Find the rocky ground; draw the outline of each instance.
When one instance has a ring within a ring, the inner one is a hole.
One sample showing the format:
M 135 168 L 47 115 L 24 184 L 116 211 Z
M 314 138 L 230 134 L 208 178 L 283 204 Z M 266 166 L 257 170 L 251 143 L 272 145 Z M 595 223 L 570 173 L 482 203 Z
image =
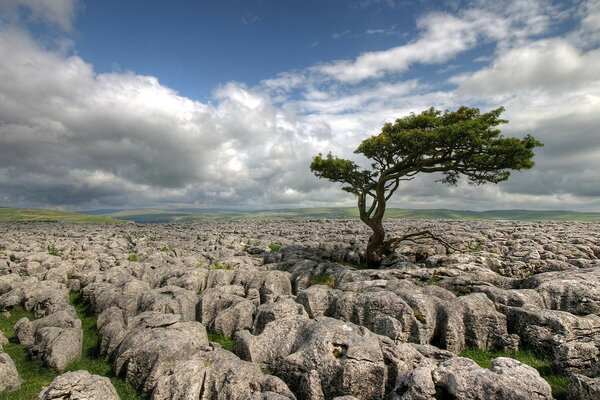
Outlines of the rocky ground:
M 553 370 L 570 377 L 569 399 L 600 399 L 600 224 L 568 222 L 436 222 L 388 220 L 387 232 L 401 234 L 411 226 L 434 230 L 462 251 L 448 253 L 444 245 L 405 243 L 380 271 L 360 268 L 368 230 L 358 221 L 323 220 L 319 221 L 256 221 L 154 225 L 85 225 L 50 223 L 0 223 L 0 309 L 6 318 L 14 307 L 23 307 L 36 317 L 19 319 L 14 329 L 20 343 L 29 349 L 29 353 L 60 372 L 81 356 L 82 325 L 69 299 L 69 292 L 79 292 L 96 312 L 101 354 L 113 365 L 115 372 L 153 399 L 458 399 L 552 399 L 551 388 L 535 369 L 511 358 L 495 358 L 490 369 L 481 368 L 472 360 L 458 355 L 469 349 L 500 351 L 526 350 L 551 361 Z M 64 373 L 40 393 L 40 399 L 118 399 L 110 380 L 82 371 Z M 17 389 L 21 381 L 10 357 L 1 351 L 5 339 L 0 333 L 0 391 Z M 232 352 L 209 340 L 207 332 L 233 338 Z

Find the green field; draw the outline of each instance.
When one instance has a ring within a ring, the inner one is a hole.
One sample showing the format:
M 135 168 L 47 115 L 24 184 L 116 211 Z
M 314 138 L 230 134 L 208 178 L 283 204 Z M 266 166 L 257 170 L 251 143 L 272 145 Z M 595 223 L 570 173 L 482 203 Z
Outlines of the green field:
M 358 218 L 358 208 L 307 208 L 249 211 L 219 211 L 184 209 L 171 210 L 167 209 L 146 209 L 94 211 L 76 213 L 52 210 L 13 208 L 0 207 L 0 222 L 5 221 L 56 221 L 83 223 L 121 223 L 125 221 L 131 221 L 139 223 L 170 223 L 186 221 L 229 221 L 250 219 L 259 220 L 351 219 Z M 501 210 L 484 211 L 480 212 L 464 210 L 432 209 L 410 209 L 388 208 L 386 212 L 386 218 L 426 219 L 467 220 L 500 220 L 549 221 L 600 221 L 600 213 L 563 211 Z
M 296 209 L 264 210 L 260 211 L 205 211 L 199 212 L 182 210 L 160 210 L 152 209 L 128 210 L 102 214 L 109 217 L 133 221 L 141 223 L 164 223 L 195 220 L 215 221 L 238 220 L 250 219 L 257 220 L 273 219 L 280 220 L 315 219 L 347 219 L 358 218 L 358 208 L 298 208 Z M 386 212 L 386 218 L 427 219 L 472 220 L 524 220 L 531 221 L 535 220 L 572 221 L 600 221 L 600 213 L 588 213 L 565 211 L 500 210 L 479 212 L 462 210 L 432 209 L 411 209 L 389 208 Z
M 107 224 L 112 223 L 123 223 L 123 221 L 105 216 L 90 215 L 79 213 L 67 212 L 52 210 L 37 209 L 0 207 L 0 222 L 15 222 L 36 221 L 59 222 L 84 223 L 103 223 Z

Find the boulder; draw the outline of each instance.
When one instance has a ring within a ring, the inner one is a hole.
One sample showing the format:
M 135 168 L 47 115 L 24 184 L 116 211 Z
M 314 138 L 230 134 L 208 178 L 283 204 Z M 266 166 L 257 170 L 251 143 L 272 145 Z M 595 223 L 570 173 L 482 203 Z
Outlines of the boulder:
M 115 371 L 118 375 L 122 375 L 138 389 L 147 392 L 152 391 L 157 381 L 175 362 L 187 359 L 193 353 L 209 344 L 204 326 L 198 322 L 192 321 L 180 322 L 180 316 L 175 314 L 165 314 L 152 311 L 142 313 L 127 321 L 126 331 L 120 343 L 113 353 Z
M 88 400 L 92 399 L 111 400 L 119 400 L 119 397 L 109 378 L 90 374 L 88 371 L 81 370 L 65 373 L 56 377 L 49 386 L 44 388 L 40 393 L 38 397 L 39 400 L 61 400 L 65 399 L 74 400 Z
M 152 400 L 183 399 L 257 399 L 281 399 L 295 399 L 295 397 L 283 381 L 262 371 L 259 365 L 241 360 L 232 353 L 219 348 L 199 350 L 186 360 L 174 363 L 164 376 L 160 377 L 152 394 Z
M 63 371 L 70 363 L 77 360 L 81 357 L 83 333 L 80 319 L 73 318 L 68 312 L 61 311 L 40 319 L 31 321 L 25 317 L 16 322 L 14 329 L 20 343 L 27 347 L 30 355 L 42 358 L 47 365 L 59 371 Z
M 13 361 L 7 353 L 0 352 L 0 393 L 7 391 L 15 390 L 20 388 L 22 381 L 15 366 Z

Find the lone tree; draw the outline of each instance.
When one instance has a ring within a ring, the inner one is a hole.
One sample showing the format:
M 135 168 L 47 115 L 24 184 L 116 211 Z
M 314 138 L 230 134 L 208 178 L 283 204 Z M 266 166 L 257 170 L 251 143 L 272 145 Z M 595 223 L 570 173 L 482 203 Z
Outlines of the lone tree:
M 342 189 L 357 196 L 360 219 L 374 231 L 369 240 L 366 253 L 366 262 L 371 267 L 378 268 L 384 256 L 392 252 L 402 240 L 415 240 L 425 238 L 439 239 L 430 231 L 410 232 L 401 237 L 387 239 L 382 223 L 387 202 L 398 188 L 401 181 L 412 180 L 418 173 L 442 173 L 441 183 L 456 185 L 462 175 L 472 184 L 495 183 L 507 180 L 511 170 L 522 170 L 533 168 L 534 148 L 544 145 L 529 134 L 522 139 L 502 136 L 497 126 L 509 122 L 499 118 L 504 109 L 500 107 L 482 115 L 479 109 L 464 106 L 453 112 L 442 111 L 431 108 L 417 115 L 413 114 L 384 125 L 380 133 L 364 140 L 355 151 L 372 161 L 371 169 L 363 169 L 353 161 L 336 157 L 330 153 L 326 156 L 319 154 L 313 158 L 310 169 L 317 177 L 344 184 Z

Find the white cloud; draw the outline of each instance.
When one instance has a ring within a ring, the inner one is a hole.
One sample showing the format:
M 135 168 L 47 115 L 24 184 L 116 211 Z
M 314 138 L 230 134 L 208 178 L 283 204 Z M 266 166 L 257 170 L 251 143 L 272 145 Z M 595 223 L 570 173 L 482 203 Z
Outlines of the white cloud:
M 439 12 L 432 12 L 420 18 L 417 22 L 417 27 L 421 33 L 418 38 L 403 45 L 382 51 L 363 53 L 354 60 L 342 60 L 317 66 L 314 70 L 335 79 L 348 83 L 355 83 L 367 79 L 379 78 L 387 74 L 405 72 L 412 64 L 439 64 L 452 59 L 459 54 L 475 47 L 486 41 L 496 41 L 502 47 L 524 40 L 531 36 L 542 34 L 550 28 L 552 22 L 565 17 L 565 13 L 549 2 L 529 0 L 512 1 L 508 3 L 488 0 L 476 0 L 472 6 L 465 8 L 457 15 Z
M 251 88 L 239 82 L 228 82 L 215 89 L 211 103 L 201 103 L 182 96 L 153 77 L 132 72 L 99 74 L 84 59 L 45 49 L 17 28 L 0 28 L 0 77 L 0 118 L 0 203 L 7 205 L 56 205 L 89 208 L 112 206 L 193 205 L 225 204 L 243 206 L 302 205 L 354 205 L 354 198 L 328 182 L 317 180 L 308 169 L 311 158 L 317 153 L 331 151 L 343 157 L 357 157 L 351 152 L 366 136 L 377 133 L 383 122 L 433 106 L 450 110 L 462 104 L 477 105 L 484 109 L 505 105 L 510 124 L 504 128 L 507 135 L 533 134 L 547 145 L 538 152 L 536 169 L 514 175 L 509 182 L 495 186 L 450 188 L 433 181 L 436 177 L 421 177 L 402 186 L 392 205 L 405 207 L 504 208 L 567 208 L 592 209 L 600 207 L 599 180 L 600 136 L 596 135 L 600 120 L 600 98 L 599 49 L 577 45 L 573 35 L 560 38 L 538 38 L 552 29 L 552 22 L 564 18 L 564 12 L 543 2 L 516 1 L 502 7 L 501 2 L 478 0 L 469 8 L 462 7 L 456 14 L 440 13 L 427 14 L 419 20 L 420 35 L 407 44 L 381 52 L 366 53 L 355 60 L 323 64 L 303 70 L 284 72 Z M 442 69 L 463 63 L 457 56 L 485 41 L 497 49 L 480 70 L 455 77 L 443 91 L 425 78 L 405 80 L 392 76 L 418 63 L 441 64 Z M 576 33 L 591 32 L 588 14 L 581 14 Z
M 551 39 L 529 43 L 521 47 L 511 49 L 504 53 L 499 55 L 490 66 L 471 74 L 456 77 L 451 81 L 459 84 L 459 90 L 475 94 L 484 95 L 503 93 L 514 93 L 537 89 L 547 91 L 558 88 L 562 88 L 600 79 L 600 50 L 592 50 L 584 53 L 564 39 Z

